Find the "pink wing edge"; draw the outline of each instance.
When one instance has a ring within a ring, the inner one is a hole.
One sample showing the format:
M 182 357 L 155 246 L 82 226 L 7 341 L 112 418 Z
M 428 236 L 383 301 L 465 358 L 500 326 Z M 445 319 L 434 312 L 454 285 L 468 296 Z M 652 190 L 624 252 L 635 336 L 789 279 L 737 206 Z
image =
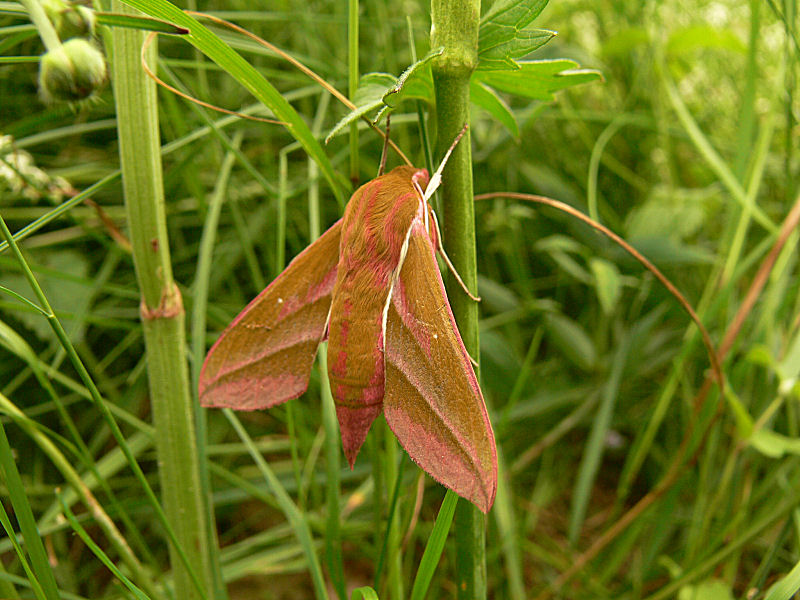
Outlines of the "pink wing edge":
M 242 363 L 229 365 L 225 368 L 221 368 L 213 379 L 208 380 L 206 373 L 210 359 L 224 341 L 227 334 L 233 330 L 246 317 L 252 309 L 258 306 L 270 295 L 276 284 L 280 281 L 295 262 L 308 253 L 314 251 L 314 245 L 328 235 L 340 235 L 342 219 L 338 219 L 333 225 L 295 257 L 284 270 L 241 311 L 225 329 L 209 350 L 204 360 L 198 379 L 198 395 L 201 405 L 208 408 L 233 408 L 237 410 L 255 410 L 268 408 L 299 397 L 305 392 L 308 386 L 310 371 L 299 376 L 288 374 L 272 377 L 268 383 L 255 390 L 251 380 L 239 381 L 217 384 L 218 380 L 226 374 L 242 367 Z M 315 290 L 313 285 L 304 302 L 314 301 L 331 292 L 335 282 L 337 265 L 333 269 L 317 279 L 318 283 Z M 316 346 L 326 339 L 328 315 L 322 325 Z M 255 400 L 246 401 L 242 403 L 240 399 L 243 395 L 256 396 Z M 214 393 L 212 398 L 205 397 L 209 393 Z M 282 390 L 283 394 L 275 393 Z
M 426 241 L 435 265 L 434 269 L 436 282 L 443 298 L 449 321 L 458 343 L 462 367 L 474 395 L 480 400 L 482 421 L 487 432 L 492 456 L 491 460 L 492 466 L 488 480 L 480 481 L 481 484 L 488 483 L 488 494 L 483 498 L 467 498 L 483 512 L 487 514 L 493 504 L 496 495 L 498 472 L 496 443 L 483 396 L 468 353 L 464 345 L 447 297 L 445 286 L 435 258 L 436 251 L 420 216 L 416 216 L 412 223 L 410 235 L 421 235 Z M 401 298 L 403 294 L 398 287 L 403 285 L 398 273 L 398 279 L 392 292 L 391 300 L 402 320 L 407 309 L 402 305 Z M 403 439 L 398 437 L 391 413 L 387 415 L 387 423 L 402 445 L 414 462 L 420 463 L 408 449 Z M 461 495 L 458 490 L 441 479 L 429 473 L 433 478 L 446 487 Z M 400 365 L 404 362 L 402 357 L 392 357 L 390 352 L 386 359 Z M 443 422 L 449 421 L 439 411 L 431 407 Z M 457 431 L 450 430 L 456 438 L 461 438 Z M 471 442 L 467 443 L 467 447 L 472 446 Z M 462 438 L 458 441 L 464 442 Z

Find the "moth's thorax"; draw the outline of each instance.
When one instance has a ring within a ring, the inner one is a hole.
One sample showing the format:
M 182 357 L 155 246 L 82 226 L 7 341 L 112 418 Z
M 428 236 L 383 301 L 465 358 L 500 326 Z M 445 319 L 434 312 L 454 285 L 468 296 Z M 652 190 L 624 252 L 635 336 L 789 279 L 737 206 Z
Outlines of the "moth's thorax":
M 418 190 L 412 185 L 415 179 L 424 190 L 428 180 L 427 170 L 402 166 L 361 186 L 353 195 L 345 210 L 340 248 L 339 271 L 366 268 L 380 277 L 388 277 L 398 262 L 404 239 L 421 203 Z
M 336 283 L 334 287 L 329 325 L 329 349 L 328 368 L 333 394 L 339 404 L 351 407 L 377 405 L 382 401 L 384 389 L 383 334 L 383 313 L 389 293 L 392 274 L 398 267 L 403 246 L 414 218 L 423 210 L 422 200 L 414 181 L 424 190 L 428 182 L 427 170 L 408 167 L 398 167 L 390 172 L 361 186 L 353 195 L 344 213 Z

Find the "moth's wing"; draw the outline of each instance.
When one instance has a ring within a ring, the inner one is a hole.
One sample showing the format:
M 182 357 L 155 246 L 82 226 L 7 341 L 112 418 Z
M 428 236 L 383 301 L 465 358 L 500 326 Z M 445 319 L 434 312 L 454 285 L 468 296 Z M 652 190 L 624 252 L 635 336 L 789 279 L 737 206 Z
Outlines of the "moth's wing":
M 213 346 L 206 357 L 199 378 L 199 398 L 203 406 L 250 410 L 266 408 L 299 396 L 307 389 L 311 369 L 318 346 L 325 334 L 332 292 L 336 278 L 341 230 L 341 219 L 296 257 L 278 277 L 253 300 L 232 322 Z
M 392 293 L 386 318 L 386 394 L 384 400 L 384 413 L 388 424 L 412 459 L 435 479 L 486 512 L 493 505 L 497 484 L 497 462 L 495 441 L 482 395 L 468 355 L 456 326 L 445 292 L 432 244 L 421 219 L 417 218 L 411 228 L 407 252 Z

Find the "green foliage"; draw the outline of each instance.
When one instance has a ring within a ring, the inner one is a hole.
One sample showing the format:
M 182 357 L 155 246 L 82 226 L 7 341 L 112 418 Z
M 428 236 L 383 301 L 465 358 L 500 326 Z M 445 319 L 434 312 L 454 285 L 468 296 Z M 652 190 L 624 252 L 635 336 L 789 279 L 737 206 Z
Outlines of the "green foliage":
M 505 190 L 550 195 L 594 216 L 650 258 L 694 305 L 718 346 L 727 338 L 725 395 L 704 386 L 710 366 L 695 329 L 671 297 L 642 267 L 609 241 L 556 210 L 504 199 L 476 203 L 482 381 L 500 449 L 501 481 L 486 533 L 488 598 L 791 598 L 800 588 L 798 505 L 800 494 L 800 268 L 796 230 L 772 253 L 800 188 L 797 145 L 798 3 L 721 0 L 588 3 L 582 0 L 484 0 L 477 68 L 470 83 L 475 193 Z M 0 423 L 9 443 L 0 448 L 1 596 L 168 599 L 172 583 L 165 529 L 146 490 L 158 482 L 136 279 L 125 239 L 131 237 L 122 204 L 112 88 L 103 87 L 92 105 L 46 106 L 37 98 L 37 60 L 46 50 L 22 7 L 10 2 L 0 7 L 0 215 L 19 239 L 24 265 L 0 239 Z M 286 261 L 307 246 L 310 231 L 333 224 L 347 195 L 348 122 L 360 126 L 359 183 L 374 177 L 383 143 L 356 118 L 392 110 L 392 138 L 419 167 L 425 164 L 419 128 L 429 121 L 434 101 L 427 4 L 360 2 L 360 81 L 354 114 L 289 64 L 240 35 L 188 16 L 162 1 L 134 1 L 160 20 L 153 28 L 189 27 L 191 34 L 159 37 L 159 76 L 203 101 L 249 114 L 276 116 L 288 126 L 254 122 L 196 107 L 162 88 L 159 97 L 166 214 L 173 269 L 189 319 L 192 373 L 208 345 Z M 392 447 L 386 424 L 378 420 L 352 472 L 336 462 L 340 447 L 321 375 L 315 369 L 309 391 L 291 404 L 230 419 L 216 410 L 205 413 L 201 438 L 212 487 L 223 574 L 231 598 L 348 598 L 456 597 L 453 522 L 455 499 Z M 340 1 L 204 4 L 291 53 L 341 90 L 347 85 L 346 9 Z M 102 40 L 109 25 L 149 27 L 98 14 L 97 34 Z M 34 275 L 54 316 L 27 284 Z M 627 521 L 628 511 L 644 500 L 647 508 Z

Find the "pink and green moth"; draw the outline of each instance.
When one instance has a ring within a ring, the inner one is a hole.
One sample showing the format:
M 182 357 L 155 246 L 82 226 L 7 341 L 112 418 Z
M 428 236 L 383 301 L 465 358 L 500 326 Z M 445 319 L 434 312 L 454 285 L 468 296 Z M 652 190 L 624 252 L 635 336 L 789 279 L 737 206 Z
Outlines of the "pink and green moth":
M 383 411 L 387 423 L 411 458 L 432 477 L 487 513 L 494 501 L 497 484 L 497 462 L 494 436 L 479 385 L 449 305 L 434 252 L 441 249 L 435 214 L 428 202 L 441 179 L 441 166 L 430 181 L 427 170 L 402 165 L 360 187 L 350 198 L 343 217 L 294 259 L 281 274 L 236 317 L 209 351 L 199 376 L 199 395 L 202 406 L 248 410 L 265 409 L 300 396 L 307 388 L 315 354 L 320 343 L 328 340 L 327 367 L 345 454 L 351 468 L 373 422 Z

